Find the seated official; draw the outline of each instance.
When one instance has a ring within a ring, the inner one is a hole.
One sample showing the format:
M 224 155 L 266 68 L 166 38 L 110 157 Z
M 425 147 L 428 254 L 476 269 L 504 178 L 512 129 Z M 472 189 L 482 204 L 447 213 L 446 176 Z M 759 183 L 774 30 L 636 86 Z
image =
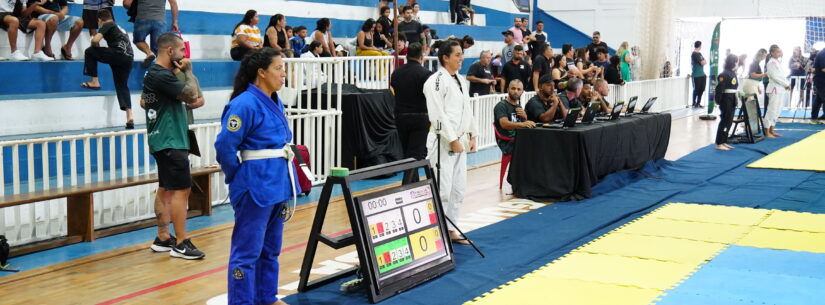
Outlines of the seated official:
M 567 109 L 561 102 L 559 98 L 555 93 L 555 84 L 551 75 L 547 74 L 540 77 L 538 84 L 539 88 L 536 93 L 538 93 L 528 101 L 525 107 L 528 120 L 539 123 L 546 123 L 566 117 Z
M 510 82 L 508 89 L 508 96 L 494 107 L 494 124 L 499 134 L 505 137 L 514 138 L 516 135 L 515 129 L 519 128 L 533 128 L 537 125 L 528 119 L 527 115 L 519 103 L 523 91 L 524 84 L 520 79 L 515 79 Z M 496 141 L 503 154 L 507 155 L 512 154 L 513 146 L 513 141 L 502 139 L 497 136 Z
M 565 91 L 560 97 L 561 102 L 563 103 L 564 107 L 568 109 L 573 108 L 579 108 L 583 105 L 580 100 L 580 98 L 583 86 L 583 81 L 578 78 L 572 78 L 568 80 Z
M 594 95 L 601 104 L 600 111 L 602 113 L 612 113 L 612 108 L 610 104 L 606 99 L 609 93 L 609 87 L 607 81 L 603 79 L 597 79 L 594 88 Z

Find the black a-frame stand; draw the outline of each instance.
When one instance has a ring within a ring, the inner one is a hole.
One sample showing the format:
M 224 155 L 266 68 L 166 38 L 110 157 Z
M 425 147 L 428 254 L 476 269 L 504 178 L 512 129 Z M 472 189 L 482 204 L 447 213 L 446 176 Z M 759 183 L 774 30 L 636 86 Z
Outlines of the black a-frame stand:
M 404 172 L 404 178 L 402 184 L 406 185 L 415 182 L 409 177 L 413 177 L 413 172 L 423 169 L 428 179 L 434 179 L 434 173 L 428 160 L 422 160 L 406 159 L 385 164 L 351 171 L 349 175 L 343 177 L 329 176 L 323 187 L 310 233 L 300 273 L 298 292 L 304 292 L 329 283 L 341 278 L 355 274 L 360 268 L 355 267 L 311 281 L 309 281 L 310 272 L 312 267 L 319 241 L 336 250 L 355 244 L 356 240 L 352 233 L 337 237 L 331 237 L 321 233 L 334 186 L 340 185 L 346 204 L 348 208 L 354 205 L 353 196 L 350 185 L 352 182 L 395 173 Z
M 740 144 L 744 143 L 751 144 L 759 142 L 763 140 L 764 136 L 762 133 L 764 127 L 762 119 L 761 110 L 758 104 L 757 96 L 755 94 L 742 97 L 741 102 L 742 105 L 738 117 L 733 121 L 734 125 L 730 132 L 728 143 L 735 144 Z M 738 127 L 740 123 L 744 124 L 744 133 L 736 133 Z

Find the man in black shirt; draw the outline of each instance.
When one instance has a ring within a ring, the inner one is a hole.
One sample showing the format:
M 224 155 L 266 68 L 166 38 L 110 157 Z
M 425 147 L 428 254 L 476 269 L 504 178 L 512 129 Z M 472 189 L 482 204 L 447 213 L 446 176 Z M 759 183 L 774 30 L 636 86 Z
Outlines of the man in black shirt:
M 604 78 L 609 84 L 624 85 L 625 83 L 621 77 L 619 69 L 619 64 L 620 66 L 621 58 L 617 55 L 615 55 L 610 58 L 609 64 L 604 71 Z
M 540 123 L 547 123 L 559 119 L 563 119 L 566 115 L 567 109 L 555 93 L 554 83 L 551 76 L 549 74 L 542 77 L 539 81 L 538 89 L 535 96 L 528 101 L 526 105 L 526 111 L 528 120 Z
M 416 42 L 409 45 L 407 55 L 407 63 L 394 71 L 391 76 L 391 85 L 394 91 L 396 102 L 395 108 L 396 126 L 404 153 L 404 158 L 415 158 L 419 160 L 426 158 L 427 154 L 426 141 L 429 130 L 429 121 L 425 96 L 423 92 L 424 84 L 432 73 L 422 66 L 423 55 L 422 45 Z
M 470 96 L 472 97 L 477 94 L 480 96 L 486 95 L 491 93 L 492 87 L 496 82 L 492 75 L 490 66 L 491 56 L 491 51 L 482 51 L 479 60 L 472 65 L 470 67 L 467 74 L 467 79 L 470 83 Z
M 600 40 L 600 31 L 595 31 L 592 36 L 593 40 L 587 47 L 588 53 L 589 61 L 594 62 L 598 61 L 598 56 L 597 52 L 599 48 L 603 48 L 604 50 L 608 50 L 608 47 L 606 43 Z
M 499 102 L 494 108 L 494 124 L 498 134 L 511 139 L 515 137 L 517 128 L 533 128 L 537 125 L 533 121 L 529 120 L 527 114 L 520 105 L 520 100 L 523 93 L 523 83 L 519 80 L 513 80 L 509 85 L 507 98 Z M 497 136 L 496 141 L 504 156 L 512 154 L 513 146 L 513 140 L 505 139 Z
M 567 83 L 565 93 L 560 96 L 560 100 L 566 109 L 575 108 L 580 108 L 583 104 L 580 102 L 579 97 L 581 94 L 583 86 L 582 80 L 577 78 L 571 78 Z
M 549 47 L 550 45 L 547 38 L 547 34 L 543 31 L 544 25 L 543 21 L 537 21 L 535 26 L 535 30 L 528 40 L 530 40 L 529 45 L 532 52 L 531 55 L 533 60 L 535 61 L 535 58 L 541 55 L 544 47 Z
M 403 14 L 404 20 L 398 23 L 398 29 L 399 33 L 404 33 L 409 43 L 420 42 L 425 39 L 423 32 L 423 28 L 421 24 L 413 19 L 413 11 L 411 7 L 405 6 L 403 9 Z
M 531 69 L 530 65 L 524 60 L 525 54 L 522 45 L 516 45 L 513 54 L 513 59 L 505 64 L 503 68 L 503 74 L 505 81 L 505 88 L 509 88 L 510 81 L 517 79 L 521 80 L 528 88 L 525 90 L 530 91 L 532 86 L 530 81 Z
M 532 72 L 532 82 L 533 88 L 539 88 L 539 81 L 541 77 L 545 75 L 549 75 L 552 70 L 553 52 L 550 46 L 545 44 L 545 45 L 539 47 L 538 49 L 542 50 L 542 54 L 533 59 Z

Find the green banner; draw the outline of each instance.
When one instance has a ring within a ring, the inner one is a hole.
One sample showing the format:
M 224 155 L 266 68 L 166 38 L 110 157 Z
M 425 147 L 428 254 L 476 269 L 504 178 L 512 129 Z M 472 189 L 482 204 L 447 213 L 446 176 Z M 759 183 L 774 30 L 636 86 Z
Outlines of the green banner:
M 717 81 L 716 76 L 718 75 L 719 59 L 719 51 L 720 29 L 721 21 L 715 27 L 713 34 L 712 39 L 710 50 L 710 71 L 709 76 L 710 84 L 708 92 L 708 114 L 712 114 L 715 106 L 715 89 L 717 85 Z

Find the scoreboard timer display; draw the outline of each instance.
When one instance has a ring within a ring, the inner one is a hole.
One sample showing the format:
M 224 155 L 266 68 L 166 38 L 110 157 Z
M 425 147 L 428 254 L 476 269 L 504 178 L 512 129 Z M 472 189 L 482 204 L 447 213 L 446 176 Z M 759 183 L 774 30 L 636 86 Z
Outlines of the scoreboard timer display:
M 377 302 L 419 284 L 454 268 L 454 264 L 440 201 L 430 179 L 354 198 L 357 227 L 362 241 L 359 245 L 359 255 L 366 266 L 365 273 L 372 287 L 372 301 Z

